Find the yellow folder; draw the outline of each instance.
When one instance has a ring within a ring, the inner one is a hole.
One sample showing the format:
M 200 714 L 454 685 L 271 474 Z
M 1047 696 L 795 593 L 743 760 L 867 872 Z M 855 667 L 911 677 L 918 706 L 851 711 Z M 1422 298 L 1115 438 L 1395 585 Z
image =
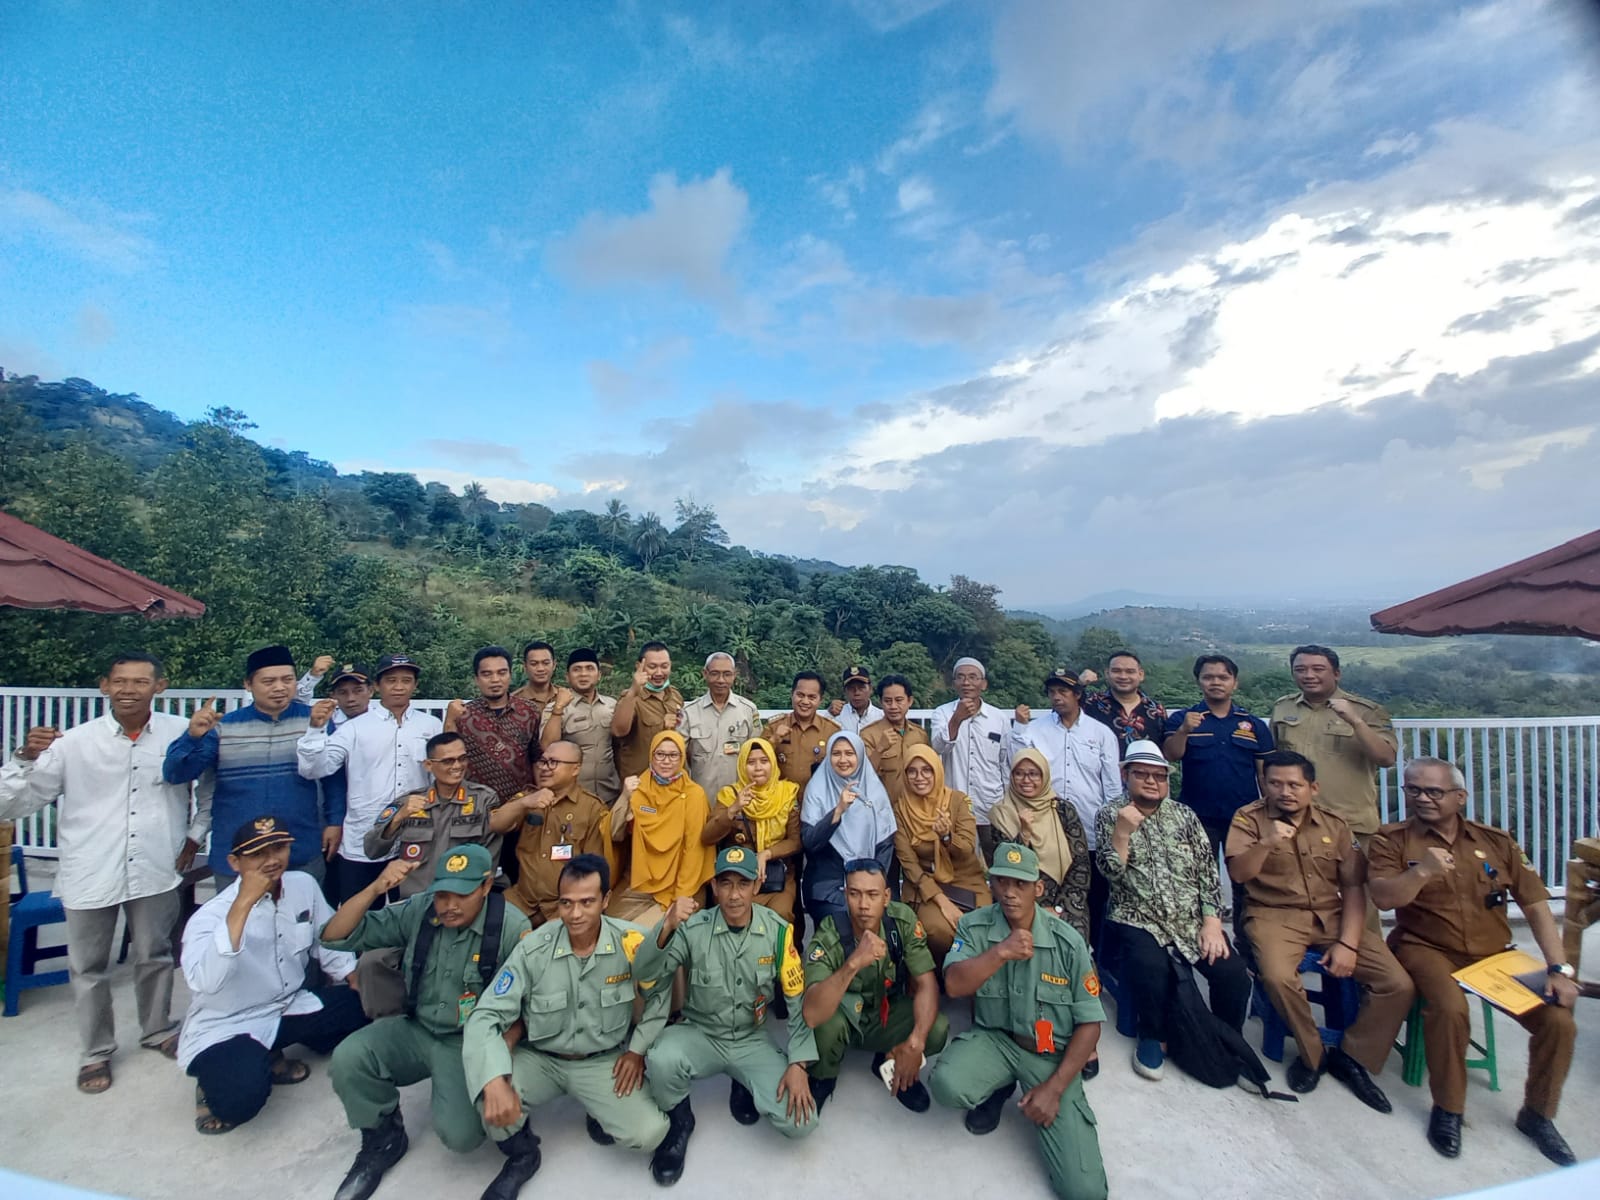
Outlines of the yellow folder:
M 1487 1000 L 1497 1008 L 1514 1016 L 1527 1013 L 1545 1003 L 1542 992 L 1546 971 L 1543 962 L 1520 950 L 1512 949 L 1479 961 L 1453 973 L 1460 987 Z M 1537 978 L 1539 986 L 1538 990 L 1518 976 Z

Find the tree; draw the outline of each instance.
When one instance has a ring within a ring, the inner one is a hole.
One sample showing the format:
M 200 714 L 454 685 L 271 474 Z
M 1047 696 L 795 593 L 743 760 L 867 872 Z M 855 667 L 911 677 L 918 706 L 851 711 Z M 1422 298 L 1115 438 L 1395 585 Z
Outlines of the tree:
M 625 503 L 619 497 L 608 500 L 600 520 L 600 525 L 607 535 L 609 545 L 614 553 L 619 542 L 627 539 L 631 523 L 630 513 Z
M 463 487 L 462 496 L 466 513 L 477 518 L 487 512 L 497 510 L 497 506 L 490 501 L 485 487 L 475 480 L 469 482 Z
M 633 547 L 647 572 L 651 565 L 668 546 L 668 533 L 657 514 L 652 511 L 644 514 L 635 527 L 633 537 Z
M 413 474 L 394 472 L 364 472 L 361 478 L 363 492 L 374 506 L 385 510 L 392 516 L 395 528 L 404 533 L 409 533 L 411 525 L 425 511 L 426 495 L 422 485 Z
M 721 527 L 715 510 L 708 505 L 702 505 L 680 498 L 675 501 L 675 508 L 678 524 L 671 535 L 682 543 L 685 559 L 690 562 L 694 561 L 697 551 L 707 545 L 726 545 L 730 539 L 725 530 Z
M 1092 668 L 1103 676 L 1111 654 L 1127 645 L 1128 641 L 1124 634 L 1114 629 L 1098 626 L 1091 626 L 1083 631 L 1077 639 L 1069 656 L 1071 666 L 1078 670 Z
M 429 526 L 439 533 L 449 526 L 459 524 L 463 519 L 463 512 L 460 502 L 453 492 L 447 489 L 433 494 L 428 513 Z

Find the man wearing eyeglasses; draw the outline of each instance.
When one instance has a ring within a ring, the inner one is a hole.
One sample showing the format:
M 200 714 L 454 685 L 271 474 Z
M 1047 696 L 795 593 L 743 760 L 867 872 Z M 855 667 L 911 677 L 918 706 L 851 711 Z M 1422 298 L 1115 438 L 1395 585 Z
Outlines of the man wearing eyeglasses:
M 580 786 L 584 751 L 575 741 L 557 740 L 547 745 L 535 769 L 536 790 L 507 803 L 504 811 L 523 826 L 517 845 L 521 869 L 517 883 L 507 891 L 507 898 L 527 915 L 533 929 L 559 917 L 559 885 L 562 868 L 582 854 L 599 855 L 614 864 L 609 809 L 597 796 Z
M 1547 890 L 1527 857 L 1508 832 L 1463 818 L 1468 795 L 1461 770 L 1445 760 L 1425 756 L 1406 763 L 1403 790 L 1411 815 L 1409 820 L 1384 826 L 1369 845 L 1369 892 L 1379 908 L 1395 910 L 1396 927 L 1388 942 L 1424 1000 L 1423 1032 L 1433 1104 L 1427 1135 L 1430 1143 L 1443 1157 L 1458 1157 L 1467 1082 L 1465 1061 L 1470 1031 L 1470 1008 L 1452 973 L 1504 950 L 1513 940 L 1507 914 L 1507 893 L 1519 905 L 1548 968 L 1543 1005 L 1515 1018 L 1531 1035 L 1524 1101 L 1514 1124 L 1549 1160 L 1566 1167 L 1577 1160 L 1552 1122 L 1573 1057 L 1576 1029 L 1572 1010 L 1578 992 L 1574 970 L 1566 961 L 1560 932 L 1550 910 Z

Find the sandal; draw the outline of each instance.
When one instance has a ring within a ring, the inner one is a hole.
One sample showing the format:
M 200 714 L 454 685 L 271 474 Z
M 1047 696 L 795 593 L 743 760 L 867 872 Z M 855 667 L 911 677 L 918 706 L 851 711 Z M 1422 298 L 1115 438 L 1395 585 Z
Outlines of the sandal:
M 113 1083 L 110 1061 L 101 1060 L 81 1067 L 78 1073 L 76 1084 L 79 1091 L 86 1094 L 101 1094 L 108 1090 Z
M 302 1060 L 288 1058 L 279 1053 L 274 1053 L 269 1064 L 270 1079 L 273 1086 L 285 1086 L 297 1084 L 307 1079 L 311 1073 L 310 1065 Z
M 175 1060 L 177 1056 L 179 1043 L 179 1034 L 174 1033 L 158 1044 L 149 1045 L 143 1048 L 155 1051 L 170 1060 Z
M 210 1110 L 201 1088 L 197 1083 L 195 1091 L 195 1101 L 196 1107 L 195 1130 L 202 1135 L 218 1135 L 232 1130 L 235 1126 L 216 1117 Z

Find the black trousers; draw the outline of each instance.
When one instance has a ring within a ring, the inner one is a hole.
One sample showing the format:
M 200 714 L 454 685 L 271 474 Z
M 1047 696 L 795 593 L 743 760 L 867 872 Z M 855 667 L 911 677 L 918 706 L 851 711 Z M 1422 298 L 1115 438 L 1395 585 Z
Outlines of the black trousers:
M 235 1126 L 254 1118 L 265 1104 L 271 1091 L 270 1053 L 290 1045 L 303 1045 L 320 1054 L 329 1054 L 347 1035 L 368 1024 L 357 990 L 341 985 L 313 990 L 324 1006 L 317 1012 L 282 1018 L 273 1047 L 266 1047 L 248 1035 L 238 1035 L 204 1049 L 191 1063 L 187 1073 L 197 1079 L 213 1116 Z
M 1095 852 L 1090 853 L 1091 872 L 1090 883 L 1087 895 L 1088 912 L 1090 927 L 1090 948 L 1098 956 L 1104 954 L 1107 948 L 1103 944 L 1105 937 L 1105 913 L 1109 899 L 1109 882 L 1100 870 Z
M 1164 1041 L 1166 1036 L 1166 1014 L 1173 988 L 1171 965 L 1167 950 L 1146 930 L 1111 922 L 1108 928 L 1120 965 L 1119 980 L 1131 991 L 1136 1017 L 1137 1037 Z M 1252 984 L 1243 960 L 1236 952 L 1209 964 L 1202 959 L 1193 964 L 1194 970 L 1207 980 L 1210 1008 L 1213 1014 L 1236 1029 L 1241 1029 L 1246 1019 Z

